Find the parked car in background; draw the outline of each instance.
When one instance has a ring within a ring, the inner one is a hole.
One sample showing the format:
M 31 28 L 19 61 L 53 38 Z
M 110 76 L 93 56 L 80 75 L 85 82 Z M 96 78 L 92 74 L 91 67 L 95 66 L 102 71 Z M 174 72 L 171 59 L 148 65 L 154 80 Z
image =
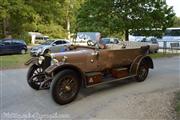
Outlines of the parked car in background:
M 44 54 L 49 52 L 49 51 L 53 53 L 59 52 L 63 52 L 66 47 L 71 45 L 71 42 L 69 40 L 61 39 L 51 39 L 53 40 L 48 40 L 40 45 L 36 46 L 31 48 L 30 52 L 31 56 L 35 56 L 44 55 Z
M 119 39 L 117 38 L 101 38 L 99 42 L 98 43 L 106 45 L 109 44 L 118 44 L 119 43 Z M 87 45 L 90 46 L 95 46 L 97 44 L 97 40 L 95 41 L 89 40 L 88 42 L 87 40 Z
M 102 38 L 100 41 L 100 43 L 105 44 L 118 44 L 119 43 L 119 39 L 117 38 Z
M 178 28 L 167 28 L 165 31 L 165 33 L 163 37 L 161 37 L 163 38 L 158 40 L 158 41 L 160 48 L 171 48 L 172 47 L 171 44 L 174 43 L 180 44 L 180 27 L 176 27 Z
M 22 40 L 12 39 L 3 39 L 1 40 L 0 41 L 0 54 L 9 54 L 18 53 L 25 54 L 27 51 L 27 47 L 26 43 Z
M 75 41 L 76 45 L 80 45 L 87 46 L 88 45 L 89 46 L 93 46 L 98 39 L 99 41 L 99 39 L 101 35 L 99 32 L 79 32 L 78 31 L 77 36 Z
M 144 38 L 141 40 L 137 42 L 142 42 L 150 46 L 149 52 L 152 53 L 157 53 L 159 49 L 159 45 L 157 39 L 155 38 Z

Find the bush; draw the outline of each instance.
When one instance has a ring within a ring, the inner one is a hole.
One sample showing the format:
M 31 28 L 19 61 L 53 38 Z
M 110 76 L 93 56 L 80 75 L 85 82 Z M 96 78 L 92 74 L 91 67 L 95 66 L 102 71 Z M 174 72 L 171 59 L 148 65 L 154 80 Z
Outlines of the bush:
M 18 39 L 23 40 L 27 43 L 25 44 L 30 44 L 31 43 L 31 39 L 29 35 L 28 36 L 28 32 L 23 32 L 25 33 L 22 33 L 19 35 L 16 34 L 11 36 L 14 36 L 12 37 Z

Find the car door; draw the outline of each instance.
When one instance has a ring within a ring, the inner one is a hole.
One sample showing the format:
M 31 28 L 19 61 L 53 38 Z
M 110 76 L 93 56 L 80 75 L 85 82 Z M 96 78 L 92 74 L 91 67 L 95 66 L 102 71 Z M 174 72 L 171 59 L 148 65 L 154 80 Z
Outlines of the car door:
M 118 50 L 113 50 L 103 49 L 99 51 L 98 58 L 98 70 L 101 71 L 107 69 L 118 68 L 124 66 L 129 65 L 131 64 L 133 59 L 135 59 L 135 57 L 139 54 L 139 49 L 132 49 L 124 50 L 126 49 Z
M 60 41 L 54 41 L 56 42 L 52 43 L 51 52 L 60 52 L 62 47 L 62 41 L 58 40 Z
M 5 46 L 4 42 L 2 41 L 0 41 L 0 54 L 4 54 L 6 50 L 4 49 L 6 49 Z
M 11 53 L 13 52 L 11 44 L 11 40 L 4 40 L 1 45 L 1 49 L 0 47 L 2 53 L 4 54 Z
M 11 53 L 15 53 L 19 52 L 19 47 L 21 46 L 18 46 L 18 42 L 17 44 L 15 40 L 12 40 L 11 43 L 10 49 Z

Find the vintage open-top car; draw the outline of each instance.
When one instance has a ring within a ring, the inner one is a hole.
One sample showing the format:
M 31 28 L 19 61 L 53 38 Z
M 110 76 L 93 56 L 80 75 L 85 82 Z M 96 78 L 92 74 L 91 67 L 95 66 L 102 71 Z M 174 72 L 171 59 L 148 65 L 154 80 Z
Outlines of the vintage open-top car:
M 54 53 L 43 55 L 45 56 L 34 57 L 29 60 L 24 64 L 30 65 L 27 75 L 27 81 L 31 88 L 36 89 L 36 90 L 50 88 L 51 93 L 54 100 L 59 104 L 67 104 L 75 99 L 81 87 L 89 88 L 94 86 L 126 79 L 129 78 L 135 78 L 139 82 L 144 81 L 148 74 L 149 68 L 153 68 L 153 62 L 151 58 L 146 55 L 149 48 L 149 46 L 135 47 L 130 46 L 126 45 L 120 45 L 114 44 L 116 45 L 103 46 L 97 45 L 96 47 L 84 46 L 68 46 L 65 52 Z

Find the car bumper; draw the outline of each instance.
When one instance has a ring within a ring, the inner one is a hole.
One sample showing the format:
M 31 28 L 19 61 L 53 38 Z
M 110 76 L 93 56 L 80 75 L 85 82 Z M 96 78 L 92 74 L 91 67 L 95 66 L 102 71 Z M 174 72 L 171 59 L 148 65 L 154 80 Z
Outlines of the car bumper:
M 32 52 L 31 50 L 30 55 L 34 57 L 35 56 L 40 56 L 40 53 L 36 52 Z

